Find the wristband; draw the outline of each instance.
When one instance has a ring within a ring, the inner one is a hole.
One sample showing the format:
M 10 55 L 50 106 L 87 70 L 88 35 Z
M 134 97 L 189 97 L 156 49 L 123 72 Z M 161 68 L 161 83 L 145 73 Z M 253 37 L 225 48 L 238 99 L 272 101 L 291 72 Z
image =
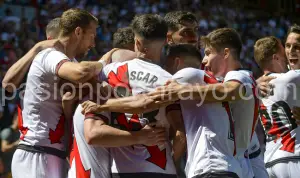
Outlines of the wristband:
M 101 63 L 104 68 L 107 64 L 105 60 L 100 60 L 97 62 Z

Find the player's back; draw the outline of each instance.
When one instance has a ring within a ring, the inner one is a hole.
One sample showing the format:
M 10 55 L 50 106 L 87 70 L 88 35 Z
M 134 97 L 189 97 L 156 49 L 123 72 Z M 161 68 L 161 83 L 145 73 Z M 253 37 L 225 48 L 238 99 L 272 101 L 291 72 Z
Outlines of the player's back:
M 23 102 L 24 106 L 22 113 L 23 119 L 21 129 L 23 140 L 19 143 L 27 145 L 43 146 L 50 147 L 63 151 L 65 151 L 64 138 L 64 127 L 65 119 L 62 110 L 62 99 L 58 85 L 60 80 L 57 76 L 57 72 L 60 66 L 63 62 L 70 61 L 67 56 L 53 48 L 48 48 L 37 54 L 30 67 L 27 79 L 24 98 Z
M 186 168 L 186 173 L 189 178 L 209 172 L 220 171 L 233 172 L 240 176 L 241 176 L 241 169 L 238 162 L 234 157 L 235 152 L 234 133 L 234 127 L 228 102 L 219 103 L 201 104 L 200 106 L 200 101 L 194 100 L 180 100 L 187 139 L 188 158 Z M 179 70 L 172 78 L 183 84 L 197 84 L 202 85 L 219 83 L 213 76 L 201 70 L 190 68 Z
M 113 160 L 112 165 L 112 174 L 117 176 L 126 174 L 128 176 L 156 177 L 162 176 L 163 177 L 176 177 L 176 172 L 171 154 L 171 148 L 170 141 L 168 141 L 162 146 L 153 146 L 135 145 L 126 147 L 112 148 L 110 149 Z M 130 61 L 119 63 L 113 63 L 105 67 L 100 77 L 100 80 L 106 80 L 114 89 L 119 97 L 122 96 L 135 95 L 141 93 L 147 93 L 154 90 L 157 87 L 165 85 L 167 80 L 171 79 L 171 75 L 160 67 L 158 65 L 145 61 L 147 59 L 141 59 L 137 58 Z M 129 131 L 139 130 L 147 124 L 150 123 L 156 122 L 156 126 L 161 126 L 166 128 L 167 132 L 169 128 L 169 124 L 167 121 L 165 108 L 162 108 L 149 113 L 139 114 L 140 115 L 134 114 L 112 113 L 112 126 Z
M 298 138 L 296 137 L 300 134 L 300 130 L 295 121 L 292 117 L 291 110 L 294 106 L 300 106 L 300 72 L 298 71 L 292 70 L 284 74 L 271 74 L 271 76 L 276 76 L 276 79 L 274 79 L 270 82 L 275 86 L 273 90 L 273 95 L 262 99 L 262 103 L 260 107 L 260 118 L 266 134 L 267 138 L 266 148 L 265 155 L 265 163 L 267 163 L 266 167 L 271 167 L 270 164 L 281 162 L 285 162 L 290 160 L 299 159 L 300 153 L 300 143 Z
M 73 120 L 74 132 L 74 137 L 73 148 L 70 155 L 70 168 L 68 176 L 70 178 L 109 178 L 111 174 L 110 171 L 110 164 L 111 162 L 108 148 L 90 145 L 86 142 L 84 134 L 84 124 L 85 116 L 81 112 L 83 108 L 79 104 L 74 114 Z M 97 115 L 107 118 L 110 113 L 106 112 L 103 112 Z

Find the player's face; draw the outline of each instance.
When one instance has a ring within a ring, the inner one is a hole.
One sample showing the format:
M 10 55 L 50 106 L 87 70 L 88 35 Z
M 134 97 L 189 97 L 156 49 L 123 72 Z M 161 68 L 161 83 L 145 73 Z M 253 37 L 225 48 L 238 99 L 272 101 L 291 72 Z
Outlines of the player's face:
M 179 30 L 171 34 L 171 38 L 173 38 L 169 40 L 169 42 L 172 41 L 176 44 L 185 43 L 196 44 L 198 39 L 198 27 L 196 22 L 192 23 L 188 22 L 184 22 L 179 25 Z
M 218 52 L 215 48 L 207 46 L 206 46 L 204 51 L 205 55 L 203 59 L 202 63 L 204 66 L 205 70 L 212 72 L 213 75 L 217 77 L 222 76 L 223 72 L 222 72 L 225 67 L 225 60 L 221 52 Z
M 89 26 L 89 27 L 85 28 L 87 29 L 82 30 L 82 34 L 79 38 L 78 49 L 77 47 L 76 53 L 77 51 L 76 58 L 82 58 L 87 55 L 90 49 L 94 47 L 95 47 L 95 40 L 96 34 L 97 24 L 93 22 L 91 22 Z
M 291 69 L 295 70 L 296 69 L 300 69 L 300 34 L 294 33 L 290 33 L 287 38 L 285 45 L 285 50 L 286 56 L 288 60 L 289 64 L 291 68 Z

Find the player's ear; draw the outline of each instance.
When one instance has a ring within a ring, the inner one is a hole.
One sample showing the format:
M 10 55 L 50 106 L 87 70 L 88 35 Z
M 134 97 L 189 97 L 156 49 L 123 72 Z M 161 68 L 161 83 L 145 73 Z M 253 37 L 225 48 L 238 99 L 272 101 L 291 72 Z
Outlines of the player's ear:
M 228 48 L 224 48 L 224 57 L 225 59 L 229 58 L 230 54 L 230 49 Z
M 141 41 L 137 38 L 136 37 L 135 44 L 137 51 L 144 53 L 143 45 L 142 45 Z
M 167 43 L 171 45 L 175 43 L 174 42 L 172 37 L 172 33 L 171 32 L 167 32 Z
M 75 30 L 75 35 L 78 39 L 82 34 L 82 32 L 83 32 L 81 27 L 76 27 Z
M 174 62 L 174 64 L 177 70 L 180 70 L 182 65 L 183 65 L 183 59 L 182 61 L 180 57 L 175 57 Z
M 279 59 L 277 55 L 275 54 L 273 54 L 272 57 L 273 60 L 278 60 Z

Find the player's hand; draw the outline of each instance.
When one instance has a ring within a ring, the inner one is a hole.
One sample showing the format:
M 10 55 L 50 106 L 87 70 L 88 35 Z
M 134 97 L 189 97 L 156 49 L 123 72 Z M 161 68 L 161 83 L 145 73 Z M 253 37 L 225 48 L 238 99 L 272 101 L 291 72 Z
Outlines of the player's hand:
M 149 125 L 144 126 L 139 132 L 139 136 L 138 137 L 140 144 L 142 144 L 147 146 L 164 145 L 167 139 L 166 132 L 165 128 L 161 127 L 153 127 Z
M 160 95 L 156 95 L 141 94 L 137 95 L 133 98 L 132 102 L 130 102 L 130 108 L 137 108 L 136 114 L 137 113 L 143 112 L 143 113 L 152 111 L 160 108 L 165 107 L 173 103 L 173 101 L 167 101 L 169 100 L 163 101 L 160 100 Z
M 104 60 L 106 64 L 107 64 L 111 63 L 112 55 L 115 51 L 119 50 L 119 48 L 114 48 L 102 56 L 100 60 L 98 61 L 103 60 Z
M 160 98 L 161 101 L 176 101 L 180 99 L 180 98 L 185 96 L 185 95 L 189 93 L 189 90 L 188 85 L 182 85 L 177 82 L 173 80 L 168 80 L 165 86 L 158 87 L 154 92 L 149 93 L 150 96 L 155 96 L 156 98 Z
M 100 112 L 99 109 L 98 105 L 95 103 L 91 101 L 86 101 L 81 104 L 82 108 L 82 114 L 84 115 L 88 113 L 91 113 Z
M 300 107 L 293 107 L 291 113 L 292 111 L 292 119 L 293 117 L 296 121 L 296 124 L 299 125 L 300 125 Z
M 260 77 L 260 78 L 256 80 L 258 89 L 259 91 L 260 96 L 262 97 L 266 97 L 274 94 L 271 92 L 273 91 L 274 85 L 270 84 L 269 82 L 277 77 L 269 76 L 264 76 Z
M 54 40 L 48 40 L 42 41 L 38 43 L 37 44 L 38 49 L 39 51 L 43 50 L 47 48 L 54 48 L 59 51 L 65 53 L 65 49 L 62 43 L 57 39 L 52 39 Z

